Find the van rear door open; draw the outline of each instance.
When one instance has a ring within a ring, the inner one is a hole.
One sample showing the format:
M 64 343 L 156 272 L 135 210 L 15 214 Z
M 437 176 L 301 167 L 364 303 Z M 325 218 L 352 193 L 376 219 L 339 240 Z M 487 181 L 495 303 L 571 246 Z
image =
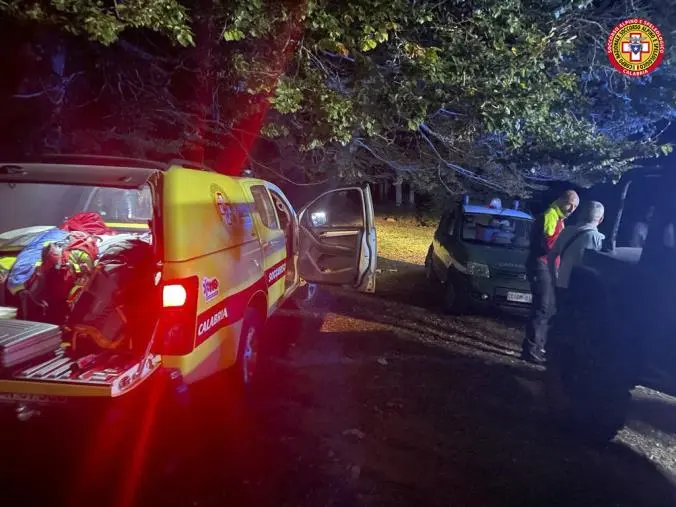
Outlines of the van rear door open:
M 113 197 L 130 193 L 139 194 L 144 190 L 150 194 L 147 213 L 143 217 L 125 216 L 128 221 L 119 225 L 132 227 L 140 233 L 151 232 L 154 259 L 161 260 L 162 224 L 158 219 L 160 207 L 161 168 L 149 163 L 136 165 L 114 161 L 117 165 L 79 159 L 73 163 L 23 162 L 0 164 L 0 195 L 1 213 L 14 212 L 27 223 L 0 220 L 3 229 L 9 229 L 7 236 L 11 241 L 0 244 L 0 251 L 14 256 L 26 241 L 11 237 L 18 232 L 31 230 L 25 226 L 52 228 L 59 227 L 66 217 L 84 211 L 96 211 L 104 220 L 106 215 L 90 197 L 99 192 Z M 161 364 L 159 355 L 147 353 L 143 345 L 131 351 L 131 346 L 123 350 L 104 349 L 77 357 L 69 355 L 66 346 L 56 346 L 52 353 L 0 370 L 0 402 L 50 403 L 61 398 L 112 398 L 120 396 L 136 388 L 157 371 Z M 18 307 L 18 298 L 14 295 L 8 306 Z M 90 203 L 93 208 L 81 209 L 84 202 Z M 154 317 L 154 308 L 148 309 L 148 318 Z M 147 301 L 159 300 L 155 295 L 148 295 Z M 151 339 L 149 330 L 147 340 Z

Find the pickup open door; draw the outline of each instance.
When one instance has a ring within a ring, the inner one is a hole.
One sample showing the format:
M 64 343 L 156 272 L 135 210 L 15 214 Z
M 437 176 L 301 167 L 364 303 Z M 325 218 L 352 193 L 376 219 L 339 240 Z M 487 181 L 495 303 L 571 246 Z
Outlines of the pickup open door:
M 307 282 L 320 284 L 349 286 L 363 292 L 375 292 L 377 252 L 373 204 L 368 186 L 360 187 L 355 186 L 336 189 L 321 195 L 299 212 L 299 259 L 298 264 L 301 277 Z

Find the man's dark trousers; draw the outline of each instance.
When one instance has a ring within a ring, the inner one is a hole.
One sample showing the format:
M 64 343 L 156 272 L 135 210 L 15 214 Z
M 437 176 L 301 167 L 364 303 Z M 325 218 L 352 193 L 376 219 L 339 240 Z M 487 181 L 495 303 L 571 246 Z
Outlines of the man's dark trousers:
M 530 319 L 527 326 L 525 339 L 523 345 L 522 355 L 526 359 L 531 359 L 539 362 L 543 362 L 550 322 L 556 310 L 554 281 L 547 265 L 543 260 L 538 259 L 528 266 L 527 273 L 533 297 Z

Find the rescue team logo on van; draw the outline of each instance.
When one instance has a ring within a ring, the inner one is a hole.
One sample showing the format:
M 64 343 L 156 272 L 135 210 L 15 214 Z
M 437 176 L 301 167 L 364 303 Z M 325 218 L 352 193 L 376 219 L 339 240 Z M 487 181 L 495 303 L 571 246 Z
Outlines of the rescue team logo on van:
M 201 344 L 221 329 L 242 319 L 247 308 L 256 292 L 266 292 L 266 281 L 268 287 L 279 280 L 286 274 L 286 258 L 265 271 L 264 277 L 260 278 L 243 290 L 231 295 L 216 303 L 198 316 L 197 321 L 196 347 Z
M 216 192 L 215 197 L 216 206 L 222 220 L 226 225 L 231 226 L 233 225 L 233 215 L 232 210 L 230 206 L 226 201 L 222 193 L 220 192 Z
M 202 280 L 202 289 L 206 303 L 212 300 L 219 294 L 219 280 L 216 278 L 210 278 L 204 277 Z
M 198 315 L 197 322 L 196 345 L 200 345 L 210 337 L 223 328 L 234 323 L 243 318 L 246 309 L 251 299 L 256 292 L 265 290 L 263 279 L 259 279 L 244 290 L 228 296 L 224 299 L 214 304 L 210 308 Z
M 230 208 L 226 202 L 224 197 L 223 197 L 222 193 L 218 192 L 216 194 L 216 202 L 219 213 L 225 222 L 228 226 L 232 226 L 232 212 Z
M 232 227 L 237 218 L 233 206 L 229 203 L 226 195 L 222 188 L 218 185 L 212 184 L 210 189 L 213 197 L 216 210 L 220 216 L 223 223 L 229 227 Z

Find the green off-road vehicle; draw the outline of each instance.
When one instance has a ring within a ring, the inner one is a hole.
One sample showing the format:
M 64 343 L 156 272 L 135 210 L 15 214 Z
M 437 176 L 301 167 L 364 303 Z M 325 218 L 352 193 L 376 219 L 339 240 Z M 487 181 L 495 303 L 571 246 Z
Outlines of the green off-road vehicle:
M 525 265 L 528 255 L 530 231 L 534 218 L 528 213 L 518 209 L 518 200 L 512 208 L 503 208 L 501 199 L 493 199 L 488 205 L 470 204 L 467 197 L 463 202 L 444 214 L 435 233 L 425 261 L 427 277 L 435 287 L 441 286 L 441 304 L 448 312 L 461 313 L 473 308 L 490 306 L 520 313 L 529 311 L 532 303 L 532 296 L 527 278 Z
M 672 171 L 642 169 L 627 173 L 617 186 L 617 212 L 606 219 L 612 221 L 611 233 L 601 252 L 587 251 L 583 258 L 583 264 L 573 270 L 565 303 L 560 304 L 553 323 L 548 352 L 548 391 L 553 409 L 574 429 L 593 439 L 611 439 L 624 424 L 629 407 L 631 389 L 639 385 L 676 393 L 676 250 L 674 234 L 676 219 L 676 179 Z M 616 246 L 618 231 L 630 232 L 636 222 L 650 214 L 647 210 L 654 210 L 647 224 L 648 233 L 643 247 Z

